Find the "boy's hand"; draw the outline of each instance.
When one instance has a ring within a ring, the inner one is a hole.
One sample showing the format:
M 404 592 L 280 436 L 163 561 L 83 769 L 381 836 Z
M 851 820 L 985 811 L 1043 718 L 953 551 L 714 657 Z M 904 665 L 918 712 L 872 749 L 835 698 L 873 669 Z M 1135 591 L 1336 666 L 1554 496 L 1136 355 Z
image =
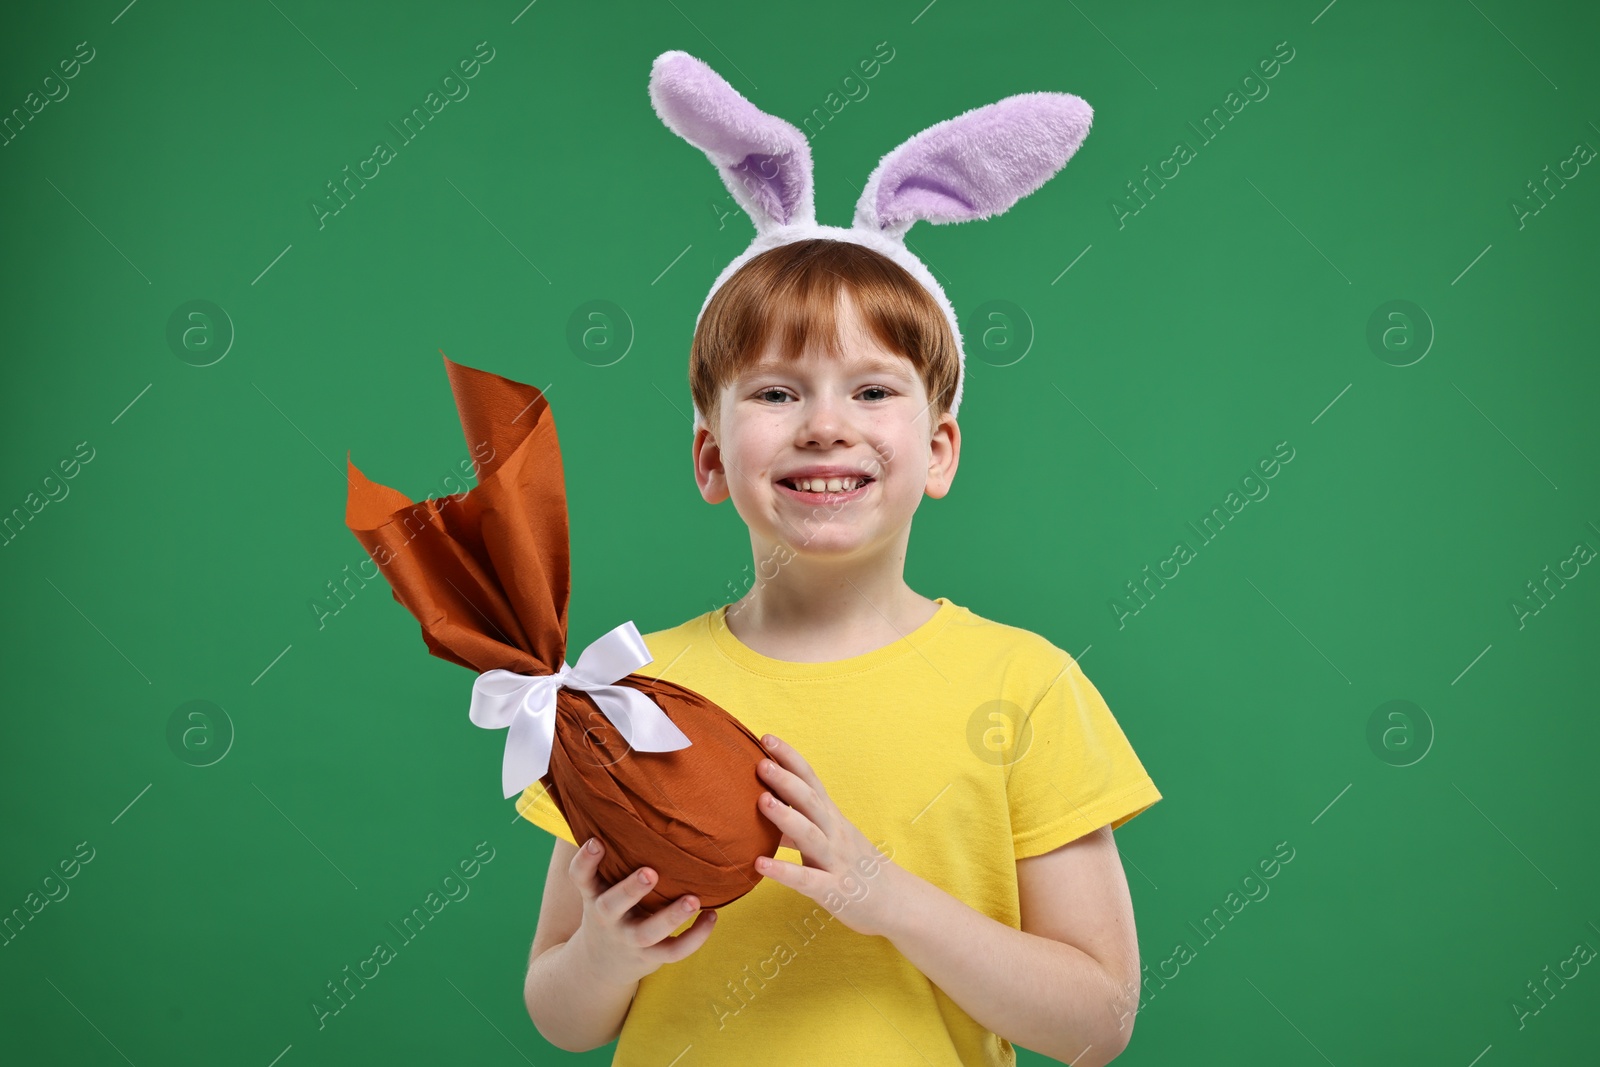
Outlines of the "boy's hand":
M 804 866 L 763 856 L 756 860 L 757 873 L 781 883 L 818 902 L 853 931 L 870 936 L 883 934 L 893 913 L 897 869 L 839 810 L 808 763 L 798 752 L 771 734 L 762 738 L 772 759 L 760 762 L 757 772 L 773 791 L 759 801 L 759 810 L 784 833 L 784 843 L 801 852 Z
M 718 914 L 710 908 L 699 913 L 692 927 L 673 937 L 672 932 L 695 912 L 699 902 L 690 894 L 651 913 L 638 903 L 656 882 L 655 872 L 648 867 L 637 870 L 620 882 L 607 888 L 599 878 L 597 869 L 604 849 L 597 840 L 592 840 L 572 858 L 568 873 L 583 898 L 583 918 L 568 943 L 577 944 L 591 971 L 603 980 L 624 985 L 640 980 L 666 963 L 680 960 L 699 948 L 709 936 Z

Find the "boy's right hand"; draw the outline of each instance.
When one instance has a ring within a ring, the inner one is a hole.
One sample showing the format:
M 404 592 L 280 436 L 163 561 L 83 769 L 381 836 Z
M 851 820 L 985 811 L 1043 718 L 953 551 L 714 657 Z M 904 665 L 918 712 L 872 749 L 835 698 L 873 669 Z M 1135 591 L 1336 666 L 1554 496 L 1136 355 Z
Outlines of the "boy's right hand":
M 636 906 L 655 884 L 656 873 L 643 867 L 612 887 L 605 886 L 598 877 L 598 866 L 604 851 L 597 839 L 578 849 L 570 863 L 568 872 L 583 899 L 583 918 L 571 938 L 597 976 L 620 985 L 629 985 L 656 971 L 663 963 L 676 962 L 697 950 L 710 935 L 717 913 L 709 908 L 696 917 L 694 924 L 678 936 L 668 936 L 693 914 L 699 902 L 692 894 L 649 914 Z

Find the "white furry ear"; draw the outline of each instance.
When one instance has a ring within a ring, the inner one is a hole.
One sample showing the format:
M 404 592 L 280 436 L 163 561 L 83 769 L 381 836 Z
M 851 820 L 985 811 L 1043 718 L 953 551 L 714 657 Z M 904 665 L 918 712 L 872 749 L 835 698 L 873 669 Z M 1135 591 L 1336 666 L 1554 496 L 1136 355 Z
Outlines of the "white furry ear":
M 976 220 L 1003 213 L 1023 197 L 1035 191 L 1064 167 L 1088 134 L 1094 113 L 1086 101 L 1070 93 L 1034 92 L 1011 96 L 933 125 L 886 154 L 871 174 L 856 207 L 854 226 L 899 238 L 919 219 L 939 224 Z
M 786 226 L 814 223 L 813 164 L 807 139 L 795 126 L 754 106 L 702 60 L 677 50 L 663 53 L 653 63 L 649 86 L 653 107 L 669 129 L 705 153 L 717 169 L 730 192 L 751 218 L 759 235 Z

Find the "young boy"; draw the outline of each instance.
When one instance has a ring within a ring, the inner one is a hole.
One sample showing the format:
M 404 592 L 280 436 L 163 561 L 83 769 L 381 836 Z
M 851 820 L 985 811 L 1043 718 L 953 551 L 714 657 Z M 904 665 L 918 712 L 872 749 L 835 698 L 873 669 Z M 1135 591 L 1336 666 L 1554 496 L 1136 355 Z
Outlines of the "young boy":
M 931 1064 L 1015 1064 L 1014 1043 L 1080 1067 L 1108 1063 L 1127 1046 L 1139 1000 L 1138 951 L 1130 898 L 1112 831 L 1161 798 L 1100 695 L 1071 657 L 1039 635 L 988 620 L 944 597 L 928 600 L 903 580 L 911 520 L 923 496 L 944 497 L 957 471 L 961 435 L 949 408 L 959 372 L 956 346 L 942 309 L 904 268 L 861 244 L 819 239 L 783 244 L 751 259 L 727 280 L 704 309 L 691 352 L 690 387 L 705 420 L 692 439 L 695 476 L 707 503 L 729 499 L 749 529 L 758 582 L 740 601 L 643 638 L 655 659 L 640 672 L 684 684 L 720 704 L 769 744 L 759 775 L 774 799 L 759 808 L 785 835 L 775 861 L 757 861 L 751 892 L 713 913 L 689 897 L 647 915 L 634 909 L 654 875 L 647 867 L 612 887 L 597 881 L 599 852 L 580 847 L 539 783 L 518 801 L 525 818 L 556 836 L 524 990 L 529 1015 L 548 1042 L 578 1052 L 619 1038 L 613 1064 Z

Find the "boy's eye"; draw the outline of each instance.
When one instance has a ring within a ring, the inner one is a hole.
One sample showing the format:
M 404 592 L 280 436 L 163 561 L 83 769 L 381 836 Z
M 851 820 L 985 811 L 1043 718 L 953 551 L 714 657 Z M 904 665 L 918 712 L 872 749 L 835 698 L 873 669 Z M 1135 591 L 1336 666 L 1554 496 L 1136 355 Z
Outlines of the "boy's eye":
M 785 391 L 775 387 L 761 390 L 756 395 L 759 399 L 770 400 L 775 397 L 784 398 L 790 395 Z M 867 396 L 868 400 L 884 399 L 891 395 L 891 390 L 880 386 L 868 386 L 861 391 L 863 395 L 873 393 L 882 394 L 881 397 Z

